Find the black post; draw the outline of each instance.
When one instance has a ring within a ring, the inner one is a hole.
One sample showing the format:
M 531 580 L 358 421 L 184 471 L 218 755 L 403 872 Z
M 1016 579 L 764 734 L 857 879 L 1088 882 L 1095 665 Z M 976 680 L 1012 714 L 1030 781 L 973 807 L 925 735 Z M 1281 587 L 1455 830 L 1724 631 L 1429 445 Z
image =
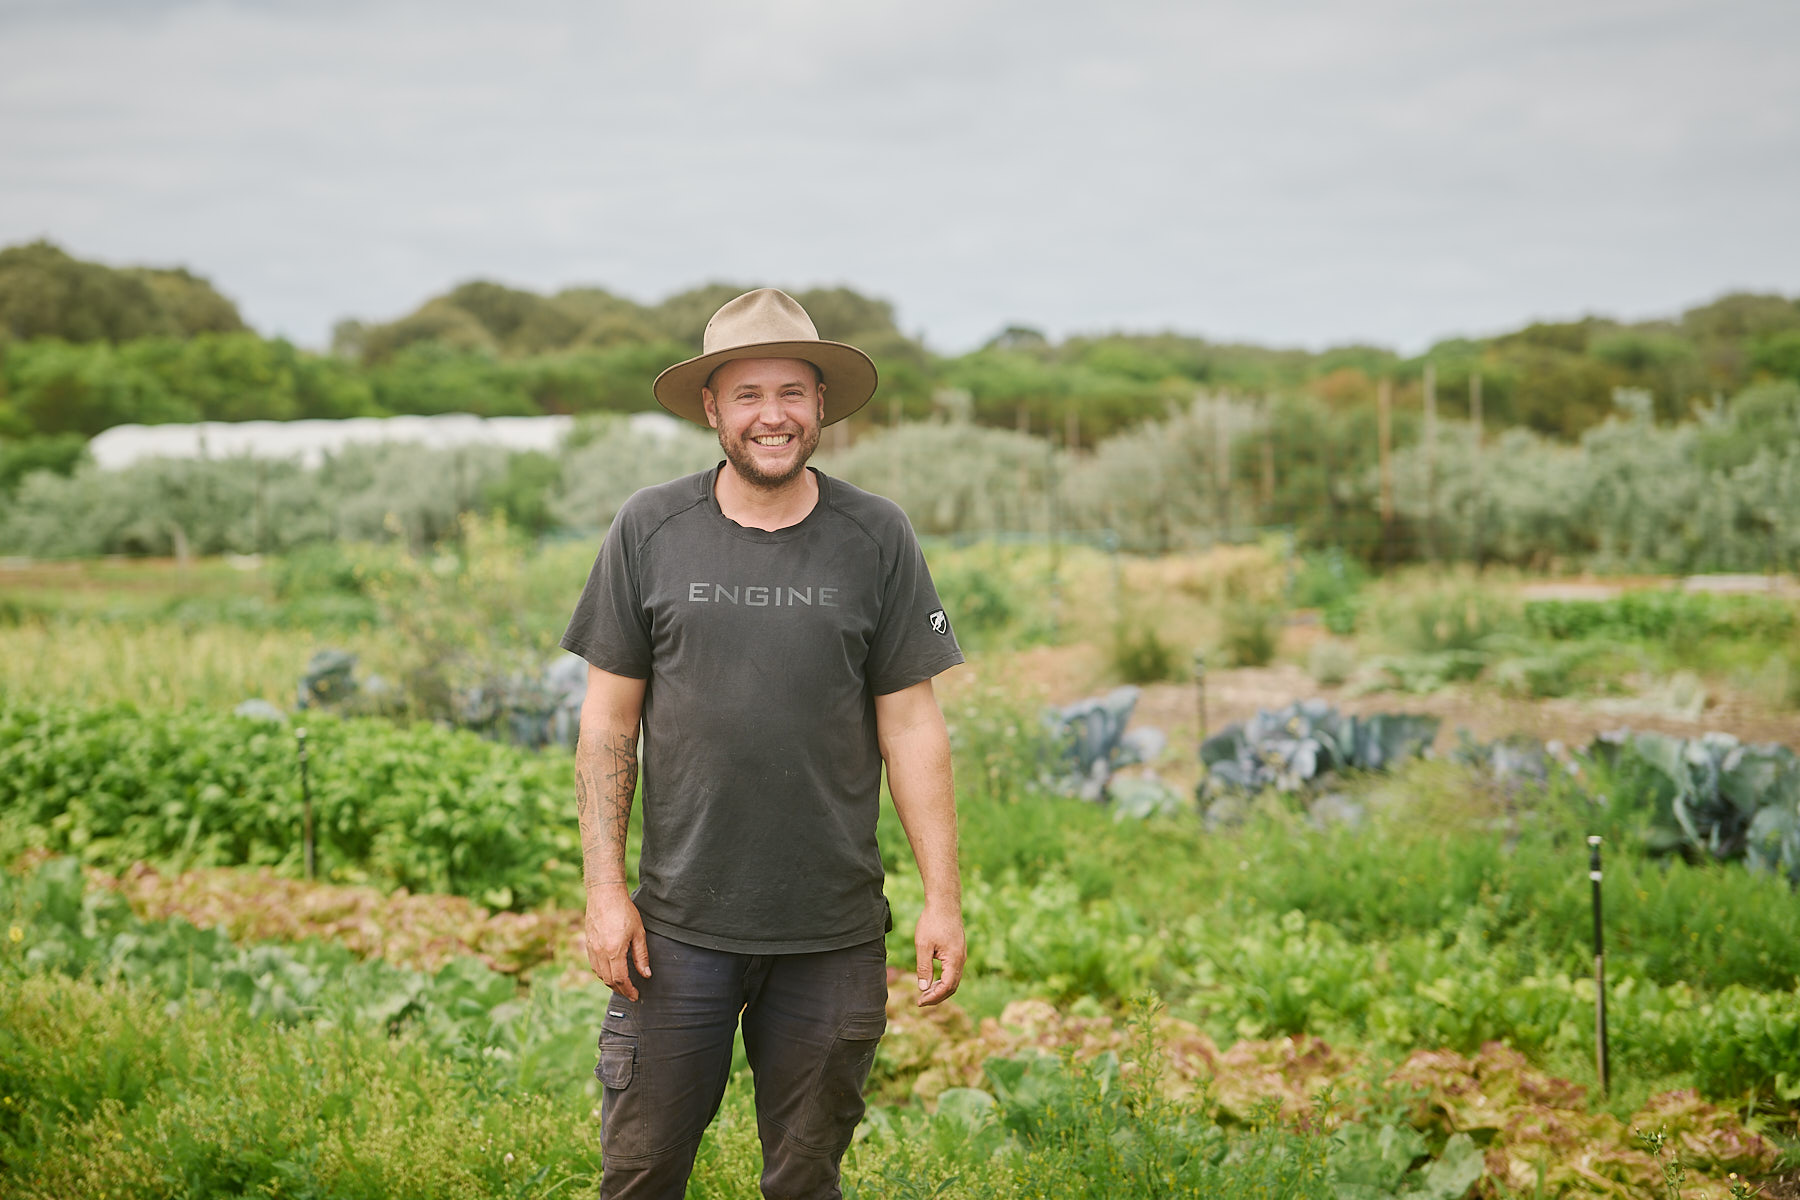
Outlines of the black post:
M 1601 836 L 1591 835 L 1587 838 L 1590 851 L 1589 873 L 1592 891 L 1594 962 L 1596 993 L 1596 1059 L 1597 1073 L 1603 1095 L 1608 1094 L 1610 1086 L 1606 1015 L 1602 907 Z
M 303 796 L 303 848 L 306 879 L 313 880 L 316 876 L 316 870 L 313 807 L 310 792 L 305 728 L 298 728 L 296 732 L 298 747 L 300 773 Z

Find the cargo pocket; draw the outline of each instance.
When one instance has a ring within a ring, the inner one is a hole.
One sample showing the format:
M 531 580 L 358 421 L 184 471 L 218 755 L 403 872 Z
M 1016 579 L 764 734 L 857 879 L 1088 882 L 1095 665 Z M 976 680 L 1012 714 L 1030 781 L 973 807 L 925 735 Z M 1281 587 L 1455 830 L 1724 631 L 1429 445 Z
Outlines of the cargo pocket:
M 885 1011 L 853 1015 L 845 1020 L 827 1053 L 804 1129 L 798 1132 L 798 1138 L 816 1151 L 835 1154 L 847 1148 L 865 1111 L 862 1090 L 872 1067 L 878 1045 L 886 1026 Z
M 635 1069 L 637 1045 L 635 1038 L 603 1037 L 600 1049 L 600 1058 L 596 1074 L 606 1089 L 623 1090 L 631 1084 Z
M 635 1008 L 616 994 L 610 997 L 599 1040 L 599 1059 L 594 1074 L 606 1088 L 620 1090 L 628 1087 L 634 1074 L 638 1041 Z
M 599 1059 L 594 1072 L 603 1087 L 600 1105 L 603 1153 L 614 1161 L 630 1161 L 643 1157 L 647 1153 L 648 1113 L 653 1098 L 645 1092 L 651 1078 L 636 1079 L 639 1044 L 636 1009 L 628 1002 L 615 995 L 609 1002 L 599 1041 Z

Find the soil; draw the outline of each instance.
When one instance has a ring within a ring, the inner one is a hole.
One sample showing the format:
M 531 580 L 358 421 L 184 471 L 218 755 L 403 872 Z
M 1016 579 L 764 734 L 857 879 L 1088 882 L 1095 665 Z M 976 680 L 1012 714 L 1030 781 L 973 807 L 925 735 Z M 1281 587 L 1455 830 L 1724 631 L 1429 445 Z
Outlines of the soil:
M 1773 1176 L 1766 1177 L 1755 1184 L 1761 1189 L 1755 1193 L 1759 1200 L 1800 1200 L 1800 1170 L 1793 1170 Z

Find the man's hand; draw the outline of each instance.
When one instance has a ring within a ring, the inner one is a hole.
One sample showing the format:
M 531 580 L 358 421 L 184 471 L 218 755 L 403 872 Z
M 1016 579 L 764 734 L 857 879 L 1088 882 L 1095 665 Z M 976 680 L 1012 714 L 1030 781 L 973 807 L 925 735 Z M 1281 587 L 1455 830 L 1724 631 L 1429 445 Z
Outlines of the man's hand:
M 967 955 L 964 928 L 958 905 L 933 906 L 929 900 L 915 927 L 915 937 L 920 1007 L 935 1005 L 948 998 L 957 990 L 963 973 Z M 941 975 L 934 980 L 934 961 L 941 965 Z
M 646 934 L 640 915 L 623 884 L 590 888 L 587 899 L 584 933 L 590 966 L 601 981 L 633 1002 L 638 1001 L 638 989 L 630 976 L 633 966 L 640 977 L 651 977 Z

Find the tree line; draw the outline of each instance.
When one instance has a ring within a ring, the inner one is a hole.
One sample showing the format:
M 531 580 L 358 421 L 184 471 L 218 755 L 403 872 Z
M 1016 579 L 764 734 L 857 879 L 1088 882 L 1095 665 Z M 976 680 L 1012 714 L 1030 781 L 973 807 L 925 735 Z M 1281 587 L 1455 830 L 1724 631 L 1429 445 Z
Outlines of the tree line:
M 713 283 L 647 305 L 593 286 L 542 294 L 483 281 L 464 283 L 391 321 L 339 321 L 329 353 L 310 352 L 247 329 L 232 301 L 186 269 L 116 268 L 80 260 L 42 241 L 0 250 L 0 493 L 33 469 L 70 470 L 86 438 L 116 424 L 469 412 L 485 415 L 628 412 L 654 408 L 649 385 L 661 368 L 695 352 L 709 314 L 750 284 Z M 900 329 L 891 304 L 847 288 L 796 290 L 824 336 L 868 349 L 883 374 L 880 397 L 851 424 L 852 438 L 874 426 L 936 416 L 1050 437 L 1080 449 L 1180 411 L 1200 392 L 1314 402 L 1335 427 L 1372 423 L 1378 387 L 1391 386 L 1397 412 L 1417 409 L 1427 364 L 1435 371 L 1441 413 L 1448 419 L 1471 416 L 1469 398 L 1479 387 L 1482 420 L 1491 429 L 1519 428 L 1567 443 L 1613 416 L 1619 388 L 1649 393 L 1653 419 L 1674 422 L 1755 382 L 1800 378 L 1800 298 L 1734 293 L 1666 320 L 1626 324 L 1598 317 L 1532 325 L 1494 337 L 1449 339 L 1410 359 L 1374 346 L 1346 346 L 1318 352 L 1216 342 L 1179 332 L 1090 334 L 1053 340 L 1026 326 L 1009 326 L 972 353 L 940 356 Z

